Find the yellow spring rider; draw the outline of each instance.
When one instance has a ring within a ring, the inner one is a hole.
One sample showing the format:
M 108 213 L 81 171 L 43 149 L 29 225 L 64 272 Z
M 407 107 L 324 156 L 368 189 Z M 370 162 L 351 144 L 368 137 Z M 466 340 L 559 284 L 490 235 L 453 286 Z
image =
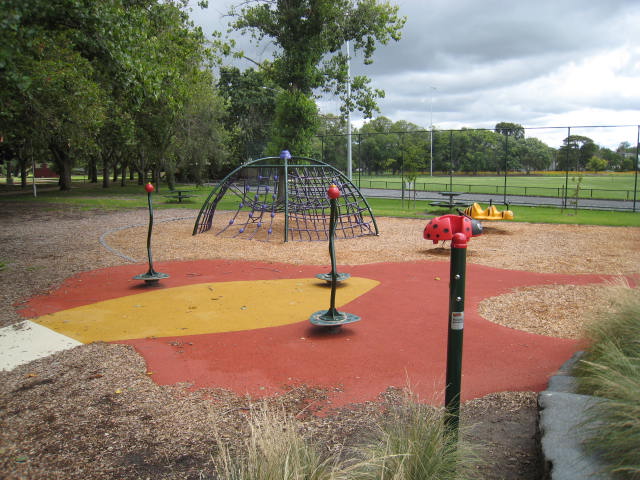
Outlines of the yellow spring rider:
M 505 210 L 501 212 L 493 205 L 491 203 L 488 208 L 484 210 L 482 208 L 478 203 L 474 203 L 472 206 L 468 207 L 464 210 L 464 214 L 474 219 L 483 220 L 512 220 L 514 217 L 512 210 Z

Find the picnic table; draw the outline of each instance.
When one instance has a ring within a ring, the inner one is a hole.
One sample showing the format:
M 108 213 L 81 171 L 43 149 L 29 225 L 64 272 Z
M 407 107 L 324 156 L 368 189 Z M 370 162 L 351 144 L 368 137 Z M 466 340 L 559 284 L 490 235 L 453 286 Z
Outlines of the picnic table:
M 179 203 L 181 203 L 183 199 L 192 197 L 193 195 L 189 194 L 189 190 L 171 190 L 170 193 L 163 195 L 166 197 L 172 199 L 177 199 Z
M 455 197 L 459 196 L 463 194 L 463 192 L 442 191 L 437 193 L 442 196 L 447 198 L 442 201 L 431 202 L 430 205 L 434 206 L 447 207 L 450 211 L 454 207 L 458 207 L 467 206 L 466 202 L 455 201 Z

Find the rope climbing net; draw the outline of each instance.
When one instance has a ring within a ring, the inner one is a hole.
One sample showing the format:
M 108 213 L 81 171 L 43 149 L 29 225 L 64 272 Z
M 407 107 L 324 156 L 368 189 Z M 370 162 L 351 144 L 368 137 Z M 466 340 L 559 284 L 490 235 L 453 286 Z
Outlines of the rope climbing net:
M 220 236 L 268 241 L 272 238 L 283 236 L 285 241 L 323 241 L 328 239 L 329 233 L 330 203 L 326 193 L 331 184 L 337 185 L 342 194 L 339 201 L 336 237 L 345 239 L 378 234 L 375 219 L 367 202 L 355 185 L 337 169 L 322 162 L 302 157 L 281 158 L 277 157 L 268 157 L 246 163 L 234 170 L 215 187 L 203 205 L 194 225 L 193 235 L 213 230 Z

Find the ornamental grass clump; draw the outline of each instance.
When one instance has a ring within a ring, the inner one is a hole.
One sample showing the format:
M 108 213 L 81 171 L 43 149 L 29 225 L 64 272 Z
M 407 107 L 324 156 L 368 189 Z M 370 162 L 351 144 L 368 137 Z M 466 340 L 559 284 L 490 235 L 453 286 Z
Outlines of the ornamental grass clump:
M 460 440 L 456 440 L 455 434 L 444 424 L 444 412 L 431 406 L 415 402 L 410 395 L 406 395 L 403 402 L 393 407 L 386 418 L 379 424 L 376 438 L 359 448 L 359 456 L 365 460 L 360 465 L 358 479 L 394 480 L 430 480 L 471 479 L 478 477 L 478 470 L 481 460 L 474 448 L 463 439 L 464 435 L 460 435 Z
M 578 392 L 602 398 L 587 411 L 587 421 L 584 426 L 588 436 L 585 446 L 590 451 L 599 455 L 606 465 L 606 469 L 617 478 L 632 479 L 640 479 L 640 289 L 619 289 L 618 299 L 612 311 L 602 315 L 588 327 L 587 334 L 591 343 L 585 355 L 576 367 L 574 372 L 578 379 Z
M 330 480 L 340 477 L 335 474 L 340 468 L 332 462 L 332 458 L 322 459 L 316 448 L 308 443 L 297 430 L 296 422 L 291 416 L 272 408 L 263 406 L 250 411 L 249 421 L 250 435 L 246 441 L 244 451 L 231 453 L 222 441 L 218 441 L 219 452 L 215 462 L 219 477 L 228 480 Z
M 474 450 L 463 440 L 456 441 L 456 436 L 444 425 L 444 414 L 442 410 L 415 402 L 407 395 L 404 400 L 390 407 L 390 411 L 384 415 L 371 437 L 363 438 L 359 445 L 323 456 L 318 448 L 300 434 L 298 422 L 292 416 L 272 407 L 264 406 L 252 408 L 248 416 L 248 436 L 242 448 L 231 451 L 222 438 L 218 439 L 218 451 L 214 461 L 217 477 L 228 480 L 447 480 L 476 478 L 480 461 Z

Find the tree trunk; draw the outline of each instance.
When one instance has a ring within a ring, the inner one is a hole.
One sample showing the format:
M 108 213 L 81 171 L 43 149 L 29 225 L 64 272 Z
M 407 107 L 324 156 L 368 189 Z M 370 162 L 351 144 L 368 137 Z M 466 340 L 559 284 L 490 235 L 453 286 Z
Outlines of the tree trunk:
M 121 180 L 120 184 L 123 188 L 126 184 L 126 180 L 127 166 L 125 161 L 122 161 L 120 162 L 121 166 Z
M 26 189 L 28 185 L 27 184 L 27 159 L 22 157 L 19 159 L 20 165 L 21 187 L 21 189 Z
M 174 190 L 175 186 L 175 176 L 173 170 L 174 169 L 170 169 L 166 172 L 166 176 L 168 187 L 170 190 Z
M 86 168 L 90 183 L 98 183 L 98 176 L 97 163 L 96 158 L 92 156 L 89 161 Z
M 8 185 L 12 185 L 13 183 L 13 179 L 11 165 L 11 160 L 7 160 L 6 163 L 6 184 Z
M 158 194 L 160 191 L 160 180 L 161 172 L 159 167 L 155 166 L 154 165 L 152 172 L 152 178 L 153 182 L 155 185 L 155 189 Z
M 65 191 L 71 190 L 72 183 L 71 178 L 71 171 L 72 163 L 70 158 L 68 149 L 64 148 L 52 143 L 49 147 L 60 175 L 58 183 L 60 190 Z
M 110 184 L 109 167 L 108 163 L 106 160 L 103 163 L 102 176 L 103 176 L 102 183 L 102 187 L 105 188 L 109 188 Z

